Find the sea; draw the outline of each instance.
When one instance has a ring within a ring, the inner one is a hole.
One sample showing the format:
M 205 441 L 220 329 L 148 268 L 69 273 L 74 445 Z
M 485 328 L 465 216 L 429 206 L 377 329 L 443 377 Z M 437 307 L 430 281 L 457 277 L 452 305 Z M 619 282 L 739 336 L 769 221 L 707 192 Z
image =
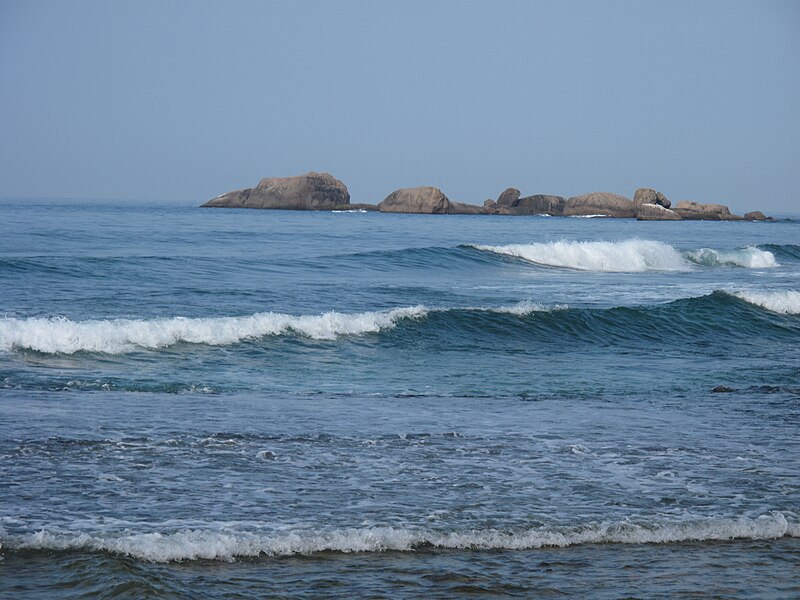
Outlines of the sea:
M 467 597 L 708 598 L 800 598 L 800 222 L 640 222 L 624 219 L 312 212 L 198 208 L 197 202 L 6 199 L 0 202 L 0 598 L 454 598 Z

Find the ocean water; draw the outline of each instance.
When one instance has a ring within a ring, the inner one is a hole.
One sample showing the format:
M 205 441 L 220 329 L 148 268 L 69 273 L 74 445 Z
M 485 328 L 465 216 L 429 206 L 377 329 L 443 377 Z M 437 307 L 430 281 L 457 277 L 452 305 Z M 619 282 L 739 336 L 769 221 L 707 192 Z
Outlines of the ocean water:
M 559 596 L 791 598 L 800 594 L 800 222 L 644 222 L 594 218 L 438 216 L 203 209 L 184 203 L 5 200 L 0 209 L 0 598 L 143 598 Z

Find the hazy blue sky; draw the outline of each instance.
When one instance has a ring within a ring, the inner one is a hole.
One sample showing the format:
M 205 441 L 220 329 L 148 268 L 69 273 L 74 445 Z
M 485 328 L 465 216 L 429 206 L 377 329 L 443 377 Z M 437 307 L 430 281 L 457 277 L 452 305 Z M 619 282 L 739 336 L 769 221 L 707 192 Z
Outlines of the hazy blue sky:
M 311 170 L 331 172 L 348 184 L 353 202 L 377 202 L 398 186 L 437 185 L 453 200 L 479 203 L 512 185 L 531 193 L 570 195 L 599 190 L 631 195 L 637 186 L 656 187 L 672 199 L 724 202 L 738 210 L 800 211 L 800 1 L 657 1 L 536 2 L 390 1 L 338 2 L 72 1 L 0 0 L 0 195 L 206 200 L 230 189 L 253 186 L 261 177 L 299 174 Z

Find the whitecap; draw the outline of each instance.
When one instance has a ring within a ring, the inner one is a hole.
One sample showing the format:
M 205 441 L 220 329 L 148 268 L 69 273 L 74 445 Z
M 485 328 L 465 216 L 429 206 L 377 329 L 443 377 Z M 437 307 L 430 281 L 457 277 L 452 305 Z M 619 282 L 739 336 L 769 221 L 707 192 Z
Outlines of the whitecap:
M 44 529 L 29 535 L 9 535 L 0 528 L 0 543 L 11 551 L 36 549 L 68 551 L 102 551 L 154 562 L 184 561 L 201 559 L 231 561 L 239 557 L 308 555 L 328 551 L 348 553 L 358 552 L 411 551 L 424 546 L 439 548 L 471 550 L 522 550 L 604 543 L 627 544 L 662 544 L 692 541 L 718 541 L 738 539 L 758 540 L 800 536 L 799 523 L 790 523 L 781 512 L 756 517 L 712 518 L 672 522 L 599 521 L 573 526 L 539 527 L 516 531 L 505 531 L 497 529 L 477 529 L 454 531 L 409 527 L 364 527 L 324 531 L 304 530 L 268 532 L 247 531 L 225 528 L 220 530 L 190 529 L 163 533 L 159 532 L 76 532 Z
M 781 291 L 771 291 L 767 292 L 745 291 L 734 292 L 732 295 L 751 304 L 756 305 L 776 313 L 797 315 L 795 314 L 800 314 L 800 291 L 786 290 Z
M 705 266 L 731 266 L 757 269 L 762 268 L 770 268 L 779 266 L 773 253 L 753 246 L 732 250 L 718 250 L 706 248 L 685 252 L 686 259 L 694 263 Z
M 317 340 L 334 340 L 341 336 L 366 334 L 392 328 L 402 319 L 423 318 L 428 310 L 420 305 L 390 310 L 348 314 L 331 311 L 320 315 L 293 315 L 269 312 L 237 317 L 199 318 L 180 317 L 145 320 L 124 319 L 75 321 L 62 317 L 44 318 L 0 318 L 0 350 L 25 349 L 48 353 L 72 354 L 80 351 L 119 354 L 141 349 L 163 348 L 182 342 L 220 346 L 271 336 L 294 334 Z
M 540 265 L 588 271 L 609 272 L 680 271 L 689 271 L 692 267 L 683 256 L 672 246 L 658 241 L 634 239 L 616 242 L 594 241 L 561 241 L 545 243 L 518 244 L 499 246 L 475 245 L 480 250 L 521 258 Z

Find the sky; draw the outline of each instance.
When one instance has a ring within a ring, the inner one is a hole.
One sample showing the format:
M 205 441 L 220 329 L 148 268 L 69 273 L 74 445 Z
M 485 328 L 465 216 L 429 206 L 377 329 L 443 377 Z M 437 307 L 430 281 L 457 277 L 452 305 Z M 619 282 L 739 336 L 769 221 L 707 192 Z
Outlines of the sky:
M 528 194 L 545 193 L 566 196 L 604 190 L 631 196 L 637 187 L 654 187 L 671 199 L 724 203 L 738 211 L 800 212 L 800 1 L 513 1 L 259 1 L 145 0 L 85 1 L 0 0 L 0 196 L 204 201 L 229 190 L 255 186 L 260 178 L 327 170 L 347 184 L 353 202 L 379 202 L 395 188 L 436 185 L 452 200 L 479 204 L 513 185 Z

